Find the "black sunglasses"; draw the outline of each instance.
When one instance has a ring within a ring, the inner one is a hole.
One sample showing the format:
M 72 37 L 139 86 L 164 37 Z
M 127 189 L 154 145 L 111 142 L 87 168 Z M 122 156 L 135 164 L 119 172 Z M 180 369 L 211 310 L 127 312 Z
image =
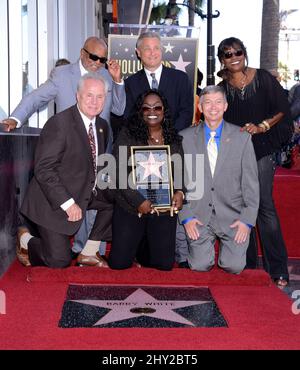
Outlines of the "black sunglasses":
M 242 49 L 238 49 L 240 50 L 237 50 L 233 52 L 226 52 L 224 53 L 224 57 L 225 59 L 229 59 L 233 57 L 233 55 L 236 56 L 240 56 L 244 55 L 244 53 Z
M 82 49 L 88 54 L 90 59 L 94 61 L 98 61 L 99 59 L 100 63 L 105 64 L 107 62 L 107 58 L 105 57 L 99 57 L 96 55 L 89 52 L 84 48 Z
M 163 108 L 163 106 L 152 106 L 154 107 L 146 106 L 142 106 L 142 110 L 144 113 L 148 113 L 148 112 L 150 113 L 152 111 L 159 113 L 162 112 Z

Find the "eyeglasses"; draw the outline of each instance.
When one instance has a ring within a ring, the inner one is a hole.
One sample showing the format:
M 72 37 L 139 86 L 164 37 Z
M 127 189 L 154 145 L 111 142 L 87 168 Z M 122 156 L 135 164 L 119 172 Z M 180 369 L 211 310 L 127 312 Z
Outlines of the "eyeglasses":
M 90 59 L 94 61 L 98 61 L 99 59 L 100 63 L 105 64 L 107 62 L 107 58 L 105 57 L 99 57 L 96 55 L 89 52 L 84 48 L 82 49 L 88 54 L 89 58 Z
M 150 113 L 152 111 L 157 112 L 155 113 L 159 113 L 163 111 L 163 106 L 142 106 L 142 109 L 143 113 Z
M 225 59 L 229 59 L 233 57 L 233 55 L 236 56 L 240 56 L 244 55 L 244 53 L 242 49 L 238 49 L 240 50 L 237 50 L 233 52 L 226 52 L 224 53 L 224 57 Z

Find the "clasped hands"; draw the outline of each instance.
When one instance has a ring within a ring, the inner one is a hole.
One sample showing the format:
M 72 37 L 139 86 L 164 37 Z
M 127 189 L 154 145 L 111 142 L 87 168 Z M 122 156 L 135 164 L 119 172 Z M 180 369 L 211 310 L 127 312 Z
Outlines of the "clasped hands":
M 153 205 L 149 200 L 145 200 L 138 208 L 138 213 L 139 217 L 146 214 L 154 214 L 156 211 Z M 178 212 L 182 207 L 183 201 L 183 193 L 180 191 L 176 191 L 173 196 L 172 201 L 172 207 L 174 212 Z

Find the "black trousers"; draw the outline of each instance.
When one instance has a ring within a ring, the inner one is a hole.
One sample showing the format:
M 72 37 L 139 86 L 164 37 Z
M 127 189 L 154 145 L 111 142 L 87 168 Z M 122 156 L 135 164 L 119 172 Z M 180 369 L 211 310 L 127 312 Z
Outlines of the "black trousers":
M 113 212 L 112 233 L 112 245 L 108 261 L 109 266 L 114 269 L 125 269 L 131 267 L 139 248 L 146 242 L 147 246 L 145 253 L 148 254 L 143 256 L 143 248 L 139 251 L 140 255 L 139 261 L 145 266 L 156 268 L 162 270 L 171 270 L 175 261 L 175 245 L 177 216 L 172 217 L 167 213 L 161 213 L 158 217 L 156 214 L 150 215 L 144 215 L 140 218 L 136 215 L 130 214 L 122 208 L 116 205 Z
M 34 237 L 29 240 L 28 247 L 29 259 L 32 266 L 47 266 L 53 268 L 61 268 L 68 267 L 71 263 L 72 260 L 71 255 L 71 251 L 70 236 L 66 234 L 61 234 L 39 225 L 36 225 L 40 237 Z M 88 209 L 94 209 L 98 210 L 94 225 L 89 236 L 89 240 L 104 241 L 111 241 L 111 224 L 113 209 L 113 204 L 107 201 L 104 197 L 102 191 L 98 191 L 96 195 L 91 194 L 91 199 L 88 206 Z
M 266 272 L 268 272 L 273 279 L 281 277 L 288 279 L 287 254 L 286 247 L 283 238 L 279 220 L 274 203 L 272 194 L 275 169 L 275 162 L 273 156 L 269 155 L 262 158 L 258 161 L 258 173 L 260 189 L 260 201 L 257 220 L 257 226 L 263 254 L 263 265 Z M 253 228 L 247 253 L 247 268 L 255 268 L 257 265 L 257 248 L 255 231 Z

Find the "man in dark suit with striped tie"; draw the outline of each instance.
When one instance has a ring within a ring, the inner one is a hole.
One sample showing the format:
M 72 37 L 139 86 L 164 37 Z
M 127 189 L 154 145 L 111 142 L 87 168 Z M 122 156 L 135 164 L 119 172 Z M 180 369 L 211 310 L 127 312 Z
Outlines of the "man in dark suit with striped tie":
M 159 34 L 152 32 L 145 32 L 140 35 L 137 41 L 136 48 L 136 52 L 143 65 L 143 69 L 132 75 L 125 80 L 126 102 L 126 106 L 124 114 L 125 118 L 128 117 L 138 97 L 150 88 L 157 89 L 164 95 L 167 100 L 170 111 L 175 127 L 178 131 L 190 126 L 192 124 L 194 101 L 192 85 L 187 74 L 182 71 L 167 67 L 162 65 L 162 49 L 161 40 Z
M 86 209 L 98 209 L 95 222 L 86 244 L 78 258 L 79 264 L 103 267 L 107 266 L 106 262 L 100 256 L 98 250 L 100 240 L 111 241 L 111 227 L 112 205 L 105 198 L 104 191 L 99 189 L 96 182 L 97 167 L 96 158 L 105 152 L 109 136 L 109 130 L 107 122 L 99 116 L 104 106 L 108 89 L 108 85 L 104 78 L 93 73 L 88 73 L 79 80 L 77 95 L 77 104 L 50 118 L 42 130 L 36 150 L 34 176 L 30 184 L 21 208 L 21 213 L 37 226 L 40 238 L 32 236 L 27 228 L 19 228 L 17 251 L 17 257 L 24 266 L 46 266 L 54 268 L 61 268 L 69 266 L 71 262 L 71 255 L 70 236 L 74 235 L 80 227 Z

